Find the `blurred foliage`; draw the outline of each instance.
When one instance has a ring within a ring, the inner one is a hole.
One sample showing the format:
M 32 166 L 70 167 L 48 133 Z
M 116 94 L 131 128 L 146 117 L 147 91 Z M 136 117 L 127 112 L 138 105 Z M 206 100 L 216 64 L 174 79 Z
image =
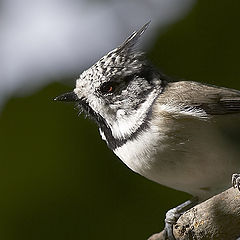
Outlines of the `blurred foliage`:
M 1 201 L 0 236 L 4 239 L 72 239 L 76 237 L 80 239 L 113 239 L 122 239 L 147 237 L 150 232 L 158 230 L 165 211 L 161 206 L 164 192 L 164 202 L 168 199 L 173 191 L 144 179 L 133 173 L 118 160 L 101 139 L 96 126 L 88 120 L 77 116 L 77 112 L 72 105 L 53 102 L 52 97 L 67 90 L 63 85 L 53 84 L 30 97 L 12 99 L 6 106 L 0 117 L 1 173 Z M 171 207 L 170 201 L 166 208 Z M 180 203 L 183 198 L 178 199 Z
M 240 71 L 239 64 L 240 48 L 239 44 L 240 40 L 239 26 L 240 18 L 239 12 L 240 8 L 240 2 L 236 0 L 230 0 L 210 1 L 205 0 L 201 1 L 197 1 L 197 3 L 190 13 L 182 20 L 166 29 L 164 33 L 160 34 L 151 50 L 149 54 L 150 59 L 165 73 L 182 79 L 198 81 L 240 89 Z
M 162 186 L 145 179 L 129 170 L 107 147 L 100 137 L 96 125 L 90 121 L 77 116 L 77 112 L 72 104 L 56 103 L 52 101 L 53 97 L 70 90 L 66 85 L 56 83 L 48 86 L 31 96 L 14 98 L 7 103 L 0 116 L 0 157 L 1 161 L 0 176 L 1 197 L 0 237 L 5 240 L 76 239 L 145 239 L 152 233 L 160 231 L 163 226 L 165 211 L 189 198 L 189 195 Z M 204 1 L 199 2 L 185 18 L 161 32 L 149 52 L 150 59 L 166 73 L 175 77 L 211 83 L 240 89 L 240 76 L 239 59 L 240 51 L 239 16 L 240 1 Z M 71 86 L 75 85 L 72 79 Z

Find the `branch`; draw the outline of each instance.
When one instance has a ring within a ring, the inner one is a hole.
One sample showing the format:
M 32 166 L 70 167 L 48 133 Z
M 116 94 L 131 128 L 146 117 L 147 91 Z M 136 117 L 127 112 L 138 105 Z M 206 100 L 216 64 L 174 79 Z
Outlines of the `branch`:
M 174 224 L 173 231 L 174 235 L 177 240 L 186 240 L 190 239 L 205 240 L 212 239 L 219 240 L 221 239 L 236 240 L 237 237 L 240 237 L 240 192 L 235 189 L 231 188 L 199 204 L 187 211 L 180 217 L 175 225 Z M 163 240 L 163 230 L 162 232 L 153 235 L 147 240 Z

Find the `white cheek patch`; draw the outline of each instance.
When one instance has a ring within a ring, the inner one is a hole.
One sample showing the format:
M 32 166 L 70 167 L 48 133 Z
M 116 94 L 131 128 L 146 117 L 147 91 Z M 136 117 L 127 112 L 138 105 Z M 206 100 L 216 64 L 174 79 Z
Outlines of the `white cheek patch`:
M 125 139 L 129 137 L 135 132 L 136 132 L 139 127 L 143 124 L 151 106 L 158 95 L 158 91 L 157 90 L 153 90 L 148 96 L 145 102 L 141 104 L 140 108 L 134 111 L 131 115 L 125 116 L 125 111 L 121 109 L 122 110 L 118 110 L 117 115 L 117 117 L 115 121 L 108 121 L 108 125 L 111 127 L 113 137 L 117 139 Z
M 121 109 L 119 109 L 116 114 L 117 118 L 125 117 L 123 116 L 126 114 L 125 110 Z

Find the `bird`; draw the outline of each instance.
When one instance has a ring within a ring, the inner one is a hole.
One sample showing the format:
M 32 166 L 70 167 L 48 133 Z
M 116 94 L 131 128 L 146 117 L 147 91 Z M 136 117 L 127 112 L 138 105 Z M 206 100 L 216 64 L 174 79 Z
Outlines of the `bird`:
M 148 179 L 171 188 L 191 194 L 193 198 L 167 212 L 165 222 L 165 238 L 174 239 L 172 227 L 177 218 L 186 210 L 197 203 L 205 200 L 231 186 L 231 175 L 233 186 L 240 189 L 240 175 L 236 172 L 240 171 L 239 149 L 240 135 L 240 91 L 233 89 L 191 81 L 174 81 L 168 78 L 147 60 L 145 55 L 142 51 L 136 50 L 136 44 L 151 22 L 147 22 L 138 30 L 133 32 L 123 43 L 105 55 L 88 69 L 82 72 L 76 81 L 76 85 L 73 91 L 61 95 L 55 98 L 56 101 L 74 102 L 81 113 L 95 121 L 99 128 L 100 135 L 109 147 L 128 168 Z M 231 142 L 232 136 L 238 136 L 237 141 Z

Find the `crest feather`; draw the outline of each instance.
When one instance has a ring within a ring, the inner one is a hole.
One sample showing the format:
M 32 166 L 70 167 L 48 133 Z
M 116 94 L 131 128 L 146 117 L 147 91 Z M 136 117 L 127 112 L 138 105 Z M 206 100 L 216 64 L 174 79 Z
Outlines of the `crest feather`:
M 121 45 L 117 48 L 117 52 L 119 52 L 131 50 L 131 49 L 136 43 L 142 34 L 145 32 L 149 25 L 151 21 L 148 22 L 142 26 L 142 28 L 137 31 L 134 31 Z

